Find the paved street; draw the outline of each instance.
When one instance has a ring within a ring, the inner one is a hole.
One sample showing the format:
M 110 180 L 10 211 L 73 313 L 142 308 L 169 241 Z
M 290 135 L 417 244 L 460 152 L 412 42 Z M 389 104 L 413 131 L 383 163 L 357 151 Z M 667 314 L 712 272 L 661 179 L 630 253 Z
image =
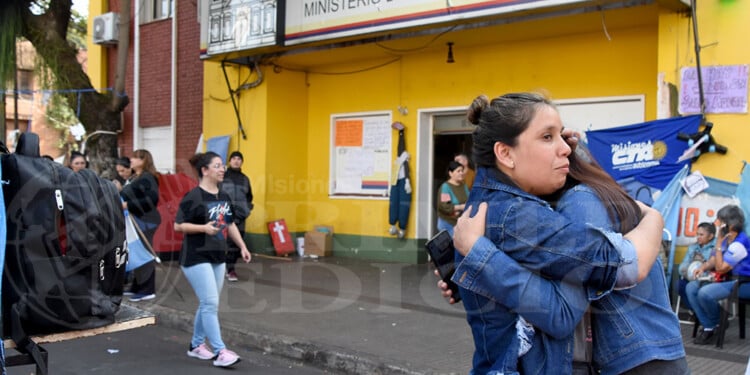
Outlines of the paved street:
M 242 373 L 285 374 L 321 374 L 326 372 L 313 366 L 349 374 L 415 375 L 466 374 L 470 369 L 473 344 L 462 307 L 447 305 L 435 288 L 435 277 L 430 266 L 366 261 L 333 257 L 314 260 L 293 258 L 290 262 L 259 258 L 248 264 L 238 264 L 239 282 L 225 284 L 220 303 L 220 316 L 224 340 L 244 358 L 237 368 Z M 173 374 L 186 375 L 221 372 L 210 365 L 186 357 L 185 353 L 197 302 L 190 286 L 174 263 L 167 262 L 157 269 L 157 299 L 150 301 L 127 304 L 156 314 L 157 326 L 44 346 L 49 350 L 52 374 Z M 693 375 L 743 375 L 750 352 L 750 339 L 739 339 L 738 321 L 734 319 L 729 327 L 723 350 L 712 345 L 698 346 L 691 342 L 692 325 L 681 325 L 689 365 Z M 12 375 L 30 374 L 29 370 L 21 372 L 13 370 Z M 107 349 L 120 350 L 111 355 Z
M 106 374 L 111 375 L 148 375 L 167 374 L 172 375 L 225 374 L 226 370 L 213 367 L 210 361 L 202 361 L 187 357 L 185 353 L 190 337 L 189 333 L 157 324 L 137 329 L 44 345 L 49 354 L 50 375 Z M 280 375 L 299 374 L 303 375 L 326 374 L 334 374 L 329 371 L 321 370 L 301 362 L 266 354 L 243 347 L 231 346 L 242 357 L 242 361 L 233 368 L 242 373 Z M 34 366 L 20 366 L 8 369 L 8 375 L 27 375 L 34 372 Z

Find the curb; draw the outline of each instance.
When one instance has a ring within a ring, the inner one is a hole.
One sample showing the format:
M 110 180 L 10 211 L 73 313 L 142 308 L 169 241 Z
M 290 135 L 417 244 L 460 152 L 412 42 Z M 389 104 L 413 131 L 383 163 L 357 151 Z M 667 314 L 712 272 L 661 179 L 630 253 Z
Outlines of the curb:
M 373 359 L 362 353 L 356 353 L 342 349 L 336 349 L 317 343 L 302 340 L 287 336 L 254 332 L 245 327 L 239 326 L 230 322 L 222 322 L 222 333 L 224 341 L 234 344 L 261 350 L 266 353 L 285 357 L 311 364 L 315 366 L 347 374 L 411 375 L 431 375 L 440 373 L 432 371 L 416 371 L 405 366 L 384 363 L 381 359 Z M 194 315 L 186 312 L 155 304 L 138 306 L 136 307 L 153 313 L 157 319 L 157 323 L 172 328 L 192 333 Z

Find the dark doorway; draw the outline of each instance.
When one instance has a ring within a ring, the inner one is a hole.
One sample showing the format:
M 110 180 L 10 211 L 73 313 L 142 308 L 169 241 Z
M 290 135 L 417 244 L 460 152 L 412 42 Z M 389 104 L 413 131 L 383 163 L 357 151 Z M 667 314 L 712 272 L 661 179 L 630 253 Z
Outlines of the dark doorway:
M 434 141 L 433 169 L 432 173 L 433 179 L 433 190 L 431 198 L 432 206 L 434 212 L 432 226 L 432 234 L 436 234 L 437 222 L 437 193 L 441 185 L 448 179 L 447 168 L 449 162 L 459 153 L 465 153 L 468 157 L 470 161 L 470 166 L 474 167 L 471 160 L 472 138 L 470 133 L 443 132 L 434 134 Z

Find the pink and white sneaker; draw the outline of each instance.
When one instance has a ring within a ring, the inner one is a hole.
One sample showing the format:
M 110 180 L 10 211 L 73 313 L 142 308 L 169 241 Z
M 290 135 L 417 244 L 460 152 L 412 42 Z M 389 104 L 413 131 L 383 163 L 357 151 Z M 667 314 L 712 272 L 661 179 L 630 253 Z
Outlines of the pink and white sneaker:
M 187 355 L 190 357 L 195 358 L 202 360 L 209 360 L 215 357 L 212 351 L 208 349 L 208 348 L 204 343 L 187 351 Z
M 234 365 L 240 361 L 240 357 L 234 352 L 230 350 L 226 349 L 222 349 L 213 361 L 213 365 L 219 367 L 228 367 Z

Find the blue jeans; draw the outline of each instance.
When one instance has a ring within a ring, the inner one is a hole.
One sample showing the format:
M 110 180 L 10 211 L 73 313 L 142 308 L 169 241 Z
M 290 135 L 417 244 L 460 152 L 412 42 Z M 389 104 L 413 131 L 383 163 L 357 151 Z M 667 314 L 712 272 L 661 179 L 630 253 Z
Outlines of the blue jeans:
M 398 222 L 398 226 L 401 230 L 405 230 L 407 225 L 410 209 L 412 194 L 405 191 L 405 178 L 400 178 L 395 185 L 391 185 L 389 201 L 389 224 L 394 225 Z
M 691 306 L 703 328 L 715 328 L 719 323 L 721 309 L 719 301 L 728 297 L 731 292 L 731 289 L 735 281 L 731 281 L 706 284 L 702 286 L 700 281 L 691 281 L 686 287 L 686 293 Z M 750 284 L 742 284 L 739 290 L 739 296 L 742 298 L 750 298 Z
M 181 267 L 184 274 L 190 283 L 199 301 L 199 306 L 196 312 L 193 335 L 191 341 L 191 347 L 202 345 L 207 338 L 216 355 L 220 350 L 226 348 L 221 336 L 221 332 L 218 317 L 218 306 L 220 297 L 220 293 L 223 286 L 225 267 L 225 263 L 200 263 L 189 267 Z
M 443 219 L 439 218 L 437 220 L 437 227 L 438 231 L 445 230 L 450 234 L 451 238 L 454 236 L 454 226 L 449 223 Z

